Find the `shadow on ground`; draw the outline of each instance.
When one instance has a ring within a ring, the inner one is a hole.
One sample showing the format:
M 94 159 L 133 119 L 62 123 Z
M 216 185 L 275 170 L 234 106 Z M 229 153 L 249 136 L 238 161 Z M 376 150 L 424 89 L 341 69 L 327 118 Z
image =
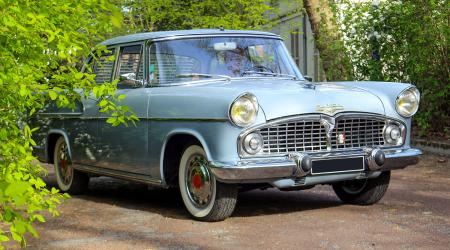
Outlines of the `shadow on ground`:
M 105 177 L 94 177 L 90 179 L 89 189 L 85 194 L 81 195 L 73 196 L 73 198 L 118 206 L 125 208 L 157 213 L 165 217 L 177 219 L 191 219 L 185 209 L 179 193 L 178 189 L 174 188 L 170 189 L 152 189 L 144 184 L 138 184 L 113 178 Z M 263 191 L 257 190 L 244 192 L 239 194 L 237 207 L 232 217 L 248 217 L 313 210 L 343 205 L 334 195 L 331 191 L 327 193 L 312 193 L 308 191 L 279 191 L 272 188 Z M 49 187 L 57 187 L 54 175 L 52 173 L 44 179 Z

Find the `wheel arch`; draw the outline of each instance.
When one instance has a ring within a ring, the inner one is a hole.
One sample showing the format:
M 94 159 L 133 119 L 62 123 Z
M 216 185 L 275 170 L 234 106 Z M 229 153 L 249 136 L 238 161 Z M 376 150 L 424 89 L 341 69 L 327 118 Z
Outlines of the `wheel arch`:
M 178 164 L 181 157 L 182 151 L 186 146 L 189 143 L 193 141 L 199 143 L 203 148 L 205 152 L 208 159 L 211 159 L 211 155 L 209 150 L 208 145 L 204 138 L 199 132 L 192 130 L 174 130 L 167 134 L 165 138 L 161 149 L 160 160 L 160 169 L 161 179 L 164 185 L 173 186 L 173 182 L 176 178 L 178 171 Z
M 53 163 L 53 157 L 55 144 L 59 137 L 63 137 L 66 142 L 67 147 L 68 149 L 68 153 L 71 160 L 72 158 L 72 154 L 71 147 L 69 142 L 69 138 L 67 134 L 64 130 L 58 129 L 52 129 L 48 131 L 46 141 L 46 149 L 45 147 L 46 152 L 47 162 L 52 163 Z

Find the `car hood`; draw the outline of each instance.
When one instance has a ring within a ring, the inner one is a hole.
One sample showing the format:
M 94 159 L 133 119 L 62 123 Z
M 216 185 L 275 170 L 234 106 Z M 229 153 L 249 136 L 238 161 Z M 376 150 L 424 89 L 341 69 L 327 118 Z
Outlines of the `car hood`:
M 266 85 L 277 85 L 270 88 L 257 88 L 252 91 L 257 97 L 260 105 L 264 112 L 267 120 L 274 119 L 278 117 L 309 113 L 321 113 L 329 115 L 333 115 L 339 112 L 366 112 L 384 114 L 384 106 L 380 99 L 375 95 L 365 90 L 328 83 L 303 83 L 290 81 L 281 83 L 265 84 Z
M 219 119 L 227 118 L 229 106 L 238 97 L 244 93 L 252 93 L 257 97 L 260 108 L 266 120 L 270 120 L 282 117 L 302 114 L 319 113 L 333 115 L 338 112 L 365 112 L 385 115 L 383 103 L 372 91 L 352 86 L 340 85 L 336 83 L 312 83 L 301 81 L 296 81 L 284 79 L 275 79 L 271 78 L 255 79 L 243 78 L 245 79 L 234 79 L 230 81 L 218 81 L 206 83 L 199 83 L 188 85 L 175 86 L 167 88 L 153 88 L 150 103 L 149 116 L 156 117 L 208 118 Z M 159 107 L 167 107 L 162 109 Z
M 288 80 L 262 80 L 247 82 L 241 80 L 239 81 L 232 81 L 231 83 L 222 85 L 222 87 L 235 89 L 239 92 L 248 92 L 252 93 L 257 97 L 259 104 L 265 115 L 267 120 L 277 119 L 276 118 L 294 115 L 312 113 L 321 113 L 329 115 L 333 115 L 339 112 L 364 112 L 381 114 L 385 114 L 383 103 L 376 95 L 366 90 L 360 88 L 348 86 L 343 86 L 336 83 L 312 83 Z

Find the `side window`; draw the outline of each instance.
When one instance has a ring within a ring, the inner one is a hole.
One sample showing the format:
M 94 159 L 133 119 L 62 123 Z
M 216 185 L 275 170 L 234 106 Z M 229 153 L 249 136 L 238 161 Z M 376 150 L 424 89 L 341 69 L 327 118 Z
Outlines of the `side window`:
M 143 60 L 141 60 L 142 54 L 141 47 L 143 46 L 139 45 L 132 45 L 134 46 L 122 47 L 119 57 L 118 70 L 119 84 L 125 85 L 129 85 L 133 86 L 139 82 L 143 80 Z
M 101 84 L 105 82 L 110 82 L 111 80 L 111 75 L 113 70 L 114 64 L 114 49 L 110 50 L 107 54 L 104 54 L 97 59 L 94 63 L 93 69 L 93 73 L 97 76 L 95 76 L 95 80 L 97 84 Z

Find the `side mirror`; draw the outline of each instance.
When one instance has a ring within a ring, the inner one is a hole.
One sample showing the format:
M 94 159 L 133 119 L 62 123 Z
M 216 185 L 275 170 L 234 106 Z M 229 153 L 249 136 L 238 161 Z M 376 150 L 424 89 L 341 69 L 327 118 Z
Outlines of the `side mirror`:
M 134 73 L 127 73 L 119 76 L 119 79 L 118 86 L 126 87 L 131 88 L 136 88 L 142 86 L 143 81 L 141 80 L 136 80 L 136 74 Z
M 313 82 L 313 78 L 310 76 L 304 75 L 306 76 L 303 76 L 306 80 L 311 82 L 312 80 Z

